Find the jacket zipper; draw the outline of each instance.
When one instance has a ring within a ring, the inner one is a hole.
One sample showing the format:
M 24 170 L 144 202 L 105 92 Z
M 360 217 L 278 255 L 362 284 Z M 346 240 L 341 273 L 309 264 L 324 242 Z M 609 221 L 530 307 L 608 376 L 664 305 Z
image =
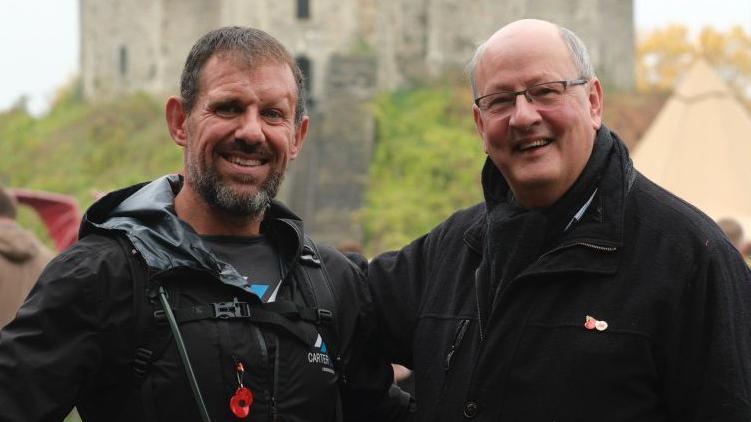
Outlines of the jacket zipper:
M 268 384 L 265 384 L 267 388 L 264 392 L 265 394 L 265 399 L 268 400 L 268 411 L 269 419 L 273 420 L 276 410 L 275 385 L 274 378 L 276 375 L 276 371 L 274 365 L 275 358 L 269 354 L 269 349 L 266 338 L 261 330 L 258 326 L 251 326 L 251 329 L 254 334 L 255 339 L 260 349 L 261 359 L 269 364 L 269 371 L 271 371 L 271 375 L 268 380 Z
M 446 396 L 449 385 L 449 375 L 454 354 L 457 351 L 461 344 L 464 336 L 469 326 L 471 319 L 461 319 L 459 322 L 455 330 L 453 340 L 445 359 L 444 366 L 444 376 L 440 392 L 440 398 L 439 403 L 445 403 L 444 397 Z M 435 406 L 433 410 L 435 418 L 442 411 L 441 406 Z
M 450 371 L 452 359 L 456 351 L 461 343 L 466 332 L 470 321 L 469 319 L 461 319 L 456 329 L 453 341 L 445 360 L 444 367 L 445 372 Z
M 580 246 L 600 251 L 613 252 L 617 250 L 617 247 L 600 245 L 594 243 L 581 241 L 575 241 L 577 242 L 568 243 L 557 247 L 545 253 L 538 258 L 538 260 L 546 256 L 558 251 L 572 247 L 576 246 Z
M 615 252 L 618 247 L 607 246 L 581 241 L 574 242 L 561 245 L 543 254 L 532 264 L 528 268 L 534 267 L 536 265 L 544 258 L 552 254 L 568 248 L 579 246 L 603 252 Z M 528 275 L 523 272 L 512 280 L 506 287 L 499 291 L 498 296 L 496 299 L 499 303 L 503 294 L 515 281 Z
M 617 248 L 615 247 L 606 246 L 585 242 L 577 242 L 570 245 L 571 246 L 581 246 L 600 251 L 609 252 L 613 252 L 617 250 Z
M 475 284 L 476 304 L 478 315 L 478 324 L 480 337 L 480 341 L 483 342 L 485 338 L 485 333 L 483 323 L 483 318 L 481 309 L 480 304 L 479 289 L 477 288 L 479 276 L 479 267 L 475 271 Z
M 593 243 L 581 241 L 577 241 L 570 243 L 564 244 L 548 251 L 538 257 L 528 268 L 530 268 L 534 266 L 538 263 L 544 258 L 556 252 L 573 247 L 580 246 L 602 252 L 615 252 L 617 249 L 617 247 L 600 245 Z M 523 273 L 517 276 L 515 280 L 527 274 Z
M 279 360 L 279 345 L 278 338 L 274 334 L 270 334 L 274 337 L 272 341 L 273 341 L 275 345 L 273 356 L 269 356 L 271 360 L 270 365 L 272 371 L 272 375 L 271 379 L 272 383 L 271 390 L 270 406 L 271 420 L 273 422 L 277 421 L 278 414 L 276 397 L 277 391 L 279 370 L 278 366 Z

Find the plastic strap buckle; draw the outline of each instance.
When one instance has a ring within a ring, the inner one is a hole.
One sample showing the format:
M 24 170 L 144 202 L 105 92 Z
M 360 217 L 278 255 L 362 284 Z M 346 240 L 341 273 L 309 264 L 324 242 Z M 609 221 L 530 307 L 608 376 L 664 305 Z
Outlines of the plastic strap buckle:
M 316 310 L 318 318 L 318 320 L 325 323 L 329 323 L 333 321 L 333 314 L 334 313 L 329 310 L 321 308 L 317 308 Z
M 220 319 L 243 318 L 250 316 L 250 305 L 245 302 L 239 302 L 236 297 L 232 302 L 227 302 L 213 303 L 212 305 L 214 309 L 214 317 Z

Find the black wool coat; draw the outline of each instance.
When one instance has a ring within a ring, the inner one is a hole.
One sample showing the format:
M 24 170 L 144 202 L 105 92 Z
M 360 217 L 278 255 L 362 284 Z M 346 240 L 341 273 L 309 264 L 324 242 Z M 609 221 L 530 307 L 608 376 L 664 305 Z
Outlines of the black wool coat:
M 487 209 L 507 197 L 508 185 L 489 160 L 482 176 L 487 202 L 458 212 L 425 235 L 399 251 L 386 253 L 370 262 L 368 279 L 380 323 L 380 337 L 389 358 L 415 370 L 418 419 L 422 421 L 606 421 L 610 422 L 751 421 L 751 272 L 712 220 L 692 206 L 648 180 L 633 168 L 625 146 L 604 125 L 597 133 L 596 143 L 609 148 L 609 157 L 595 195 L 582 220 L 549 243 L 542 254 L 491 295 L 487 273 L 480 270 L 482 261 L 499 252 L 485 247 Z

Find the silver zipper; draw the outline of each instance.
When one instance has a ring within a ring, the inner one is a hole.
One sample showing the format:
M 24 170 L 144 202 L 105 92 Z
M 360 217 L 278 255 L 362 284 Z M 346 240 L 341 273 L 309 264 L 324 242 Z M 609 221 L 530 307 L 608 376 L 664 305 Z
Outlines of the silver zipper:
M 481 343 L 485 338 L 483 326 L 483 320 L 480 305 L 479 290 L 477 286 L 479 274 L 479 268 L 475 270 L 475 283 L 476 303 L 478 314 L 478 325 L 480 336 Z
M 445 359 L 444 364 L 444 371 L 447 372 L 451 369 L 451 365 L 453 357 L 459 347 L 460 347 L 470 321 L 469 319 L 461 319 L 457 326 L 453 340 Z
M 603 246 L 585 242 L 578 242 L 571 245 L 569 246 L 582 246 L 601 251 L 610 252 L 614 252 L 618 248 L 614 247 Z
M 543 254 L 532 264 L 529 266 L 531 267 L 537 264 L 541 260 L 545 257 L 561 250 L 576 246 L 580 246 L 600 251 L 607 252 L 613 252 L 617 250 L 617 247 L 604 246 L 591 243 L 587 242 L 575 242 L 559 246 Z

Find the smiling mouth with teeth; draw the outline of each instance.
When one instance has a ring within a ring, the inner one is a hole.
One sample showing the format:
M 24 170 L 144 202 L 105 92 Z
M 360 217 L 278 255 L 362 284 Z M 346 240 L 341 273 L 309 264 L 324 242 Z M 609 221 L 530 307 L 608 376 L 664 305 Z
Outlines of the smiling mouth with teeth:
M 523 151 L 535 148 L 544 146 L 549 144 L 552 142 L 551 140 L 546 138 L 541 138 L 543 139 L 539 139 L 532 142 L 524 143 L 517 146 L 518 151 Z
M 231 163 L 241 166 L 246 167 L 256 167 L 265 164 L 267 160 L 251 159 L 247 159 L 236 156 L 224 156 L 223 158 Z

